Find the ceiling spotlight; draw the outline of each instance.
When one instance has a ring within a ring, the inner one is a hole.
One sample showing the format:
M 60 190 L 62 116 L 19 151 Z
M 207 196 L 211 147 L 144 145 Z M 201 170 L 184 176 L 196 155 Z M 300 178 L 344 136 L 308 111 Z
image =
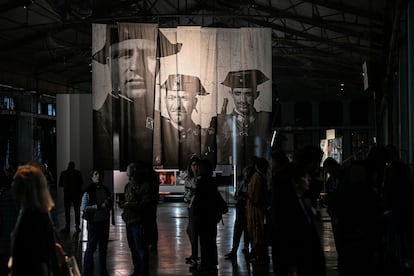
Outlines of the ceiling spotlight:
M 344 87 L 344 83 L 340 83 L 340 86 L 343 87 Z

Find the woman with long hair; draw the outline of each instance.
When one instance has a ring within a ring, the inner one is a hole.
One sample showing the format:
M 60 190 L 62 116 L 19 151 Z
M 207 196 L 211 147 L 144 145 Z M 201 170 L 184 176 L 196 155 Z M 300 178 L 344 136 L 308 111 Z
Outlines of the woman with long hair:
M 42 171 L 38 167 L 31 165 L 23 165 L 18 168 L 14 176 L 14 180 L 12 186 L 16 196 L 20 203 L 20 212 L 14 229 L 12 235 L 12 259 L 11 276 L 35 275 L 40 276 L 58 275 L 59 270 L 56 252 L 54 228 L 50 216 L 50 211 L 54 205 L 51 195 L 50 195 L 46 178 Z

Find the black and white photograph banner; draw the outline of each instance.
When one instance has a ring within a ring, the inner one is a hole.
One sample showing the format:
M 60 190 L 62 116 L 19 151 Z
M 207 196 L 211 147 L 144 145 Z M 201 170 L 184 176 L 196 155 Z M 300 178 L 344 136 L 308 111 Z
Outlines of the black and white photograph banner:
M 93 65 L 94 157 L 94 166 L 109 169 L 124 169 L 127 163 L 141 161 L 152 164 L 160 168 L 172 168 L 185 169 L 191 156 L 195 154 L 210 159 L 214 164 L 246 166 L 254 156 L 269 158 L 270 144 L 270 116 L 272 109 L 271 91 L 272 85 L 271 30 L 267 28 L 215 28 L 193 27 L 159 28 L 152 24 L 120 24 L 116 25 L 93 24 Z

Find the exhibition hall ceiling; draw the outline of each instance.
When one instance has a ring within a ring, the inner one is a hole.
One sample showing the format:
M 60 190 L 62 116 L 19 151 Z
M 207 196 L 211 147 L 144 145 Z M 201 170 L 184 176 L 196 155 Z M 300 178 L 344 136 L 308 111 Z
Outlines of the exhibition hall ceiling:
M 264 27 L 272 29 L 273 84 L 275 88 L 301 84 L 301 89 L 316 89 L 344 82 L 355 89 L 362 89 L 362 65 L 365 60 L 373 68 L 381 65 L 384 59 L 384 50 L 387 46 L 384 37 L 386 0 L 359 0 L 337 1 L 317 0 L 308 1 L 286 0 L 236 0 L 232 1 L 212 0 L 118 0 L 0 0 L 0 83 L 3 89 L 14 89 L 28 91 L 38 91 L 46 94 L 69 93 L 91 93 L 91 23 L 111 23 L 122 22 L 155 23 L 162 27 L 193 26 L 216 27 Z

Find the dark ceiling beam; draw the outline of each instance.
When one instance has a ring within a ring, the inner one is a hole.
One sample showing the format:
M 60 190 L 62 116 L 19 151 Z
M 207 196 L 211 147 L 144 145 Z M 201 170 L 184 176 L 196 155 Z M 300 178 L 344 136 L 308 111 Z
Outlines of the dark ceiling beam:
M 322 78 L 330 81 L 337 84 L 346 82 L 348 87 L 350 85 L 355 85 L 355 86 L 363 84 L 363 79 L 361 75 L 356 73 L 348 72 L 350 71 L 344 72 L 339 72 L 335 71 L 329 72 L 324 68 L 314 68 L 310 69 L 301 67 L 297 68 L 293 68 L 288 66 L 281 65 L 277 65 L 274 67 L 275 73 L 275 80 L 281 80 L 288 79 L 293 76 L 306 78 L 311 79 L 317 79 Z
M 34 31 L 38 29 L 49 28 L 53 27 L 54 25 L 56 28 L 56 22 L 49 23 L 35 24 L 28 25 L 23 22 L 21 22 L 11 19 L 7 17 L 4 17 L 0 15 L 0 18 L 9 22 L 15 25 L 16 26 L 10 27 L 0 27 L 0 33 L 3 32 L 3 33 L 17 31 L 25 29 L 30 29 Z
M 335 79 L 338 80 L 342 79 L 343 77 L 350 76 L 353 78 L 356 76 L 363 76 L 357 72 L 359 70 L 351 70 L 348 68 L 340 68 L 337 63 L 334 62 L 330 63 L 326 62 L 322 62 L 319 60 L 316 62 L 312 62 L 312 55 L 300 55 L 296 56 L 296 63 L 294 63 L 290 59 L 290 64 L 279 61 L 277 57 L 275 63 L 273 67 L 278 68 L 289 68 L 298 71 L 300 70 L 307 71 L 323 72 L 327 77 L 328 75 L 335 76 Z M 299 65 L 304 62 L 298 59 L 307 59 L 309 65 Z M 339 68 L 338 70 L 334 70 L 331 68 Z M 327 70 L 328 67 L 332 70 Z
M 292 66 L 298 69 L 305 69 L 309 71 L 324 71 L 328 75 L 334 75 L 339 79 L 345 75 L 360 76 L 362 72 L 362 65 L 355 63 L 347 63 L 340 59 L 335 56 L 323 56 L 312 54 L 312 51 L 304 51 L 298 54 L 287 57 L 288 56 L 278 56 L 276 55 L 273 57 L 274 61 L 274 65 L 277 66 L 281 63 L 286 66 Z
M 208 11 L 210 11 L 214 13 L 219 12 L 227 13 L 228 15 L 228 9 L 224 9 L 220 7 L 220 5 L 217 6 L 213 1 L 212 5 L 210 2 L 206 1 L 199 1 L 198 3 L 190 7 L 187 6 L 185 10 L 187 13 L 191 13 L 198 12 L 201 10 Z
M 317 41 L 324 44 L 336 47 L 345 51 L 350 52 L 355 52 L 367 56 L 376 56 L 381 54 L 381 49 L 370 48 L 350 43 L 343 43 L 334 41 L 331 39 L 316 36 L 312 34 L 297 30 L 289 28 L 285 26 L 281 26 L 275 23 L 262 21 L 252 18 L 247 18 L 248 21 L 257 25 L 271 28 L 289 34 L 305 38 L 306 39 L 310 39 L 313 41 Z
M 60 19 L 58 15 L 54 11 L 49 9 L 43 5 L 40 4 L 36 2 L 26 8 L 24 8 L 23 1 L 19 1 L 15 0 L 11 1 L 11 0 L 6 4 L 0 5 L 0 15 L 3 18 L 7 18 L 6 16 L 2 16 L 3 15 L 7 15 L 9 11 L 18 8 L 24 9 L 25 11 L 29 13 L 33 13 L 44 17 L 53 20 L 58 20 Z M 43 13 L 46 12 L 47 14 Z M 26 23 L 21 23 L 24 24 Z
M 369 23 L 356 22 L 344 21 L 332 20 L 326 19 L 322 17 L 324 21 L 325 22 L 332 25 L 339 26 L 346 26 L 346 28 L 351 28 L 355 27 L 365 29 L 369 29 L 371 33 L 372 32 L 373 32 L 377 35 L 382 35 L 383 33 L 384 24 L 382 23 L 371 22 Z
M 310 18 L 298 15 L 293 14 L 280 9 L 275 8 L 266 6 L 255 5 L 255 9 L 261 12 L 265 12 L 272 17 L 279 18 L 287 19 L 291 19 L 309 25 L 343 34 L 360 38 L 382 42 L 383 38 L 381 34 L 370 30 L 370 32 L 364 31 L 359 31 L 355 30 L 355 25 L 352 26 L 353 29 L 331 24 L 319 17 L 314 17 Z M 366 29 L 365 25 L 360 28 Z M 347 22 L 343 22 L 345 26 Z
M 307 52 L 311 52 L 315 55 L 320 56 L 332 56 L 332 53 L 330 52 L 319 49 L 316 47 L 310 47 L 306 45 L 302 44 L 296 40 L 283 39 L 281 39 L 274 36 L 272 38 L 273 41 L 277 41 L 278 45 L 273 45 L 272 48 L 273 53 L 279 49 L 279 45 L 281 44 L 286 45 L 288 49 L 303 49 L 307 51 Z
M 57 13 L 52 9 L 43 5 L 38 2 L 35 2 L 35 5 L 28 7 L 31 13 L 32 12 L 45 17 L 51 20 L 54 20 L 61 21 L 61 18 L 59 14 Z M 44 14 L 42 11 L 46 12 L 48 14 Z
M 79 49 L 75 48 L 75 50 L 59 54 L 59 56 L 41 64 L 37 71 L 40 74 L 57 72 L 58 68 L 64 64 L 66 64 L 60 72 L 64 72 L 66 70 L 73 70 L 77 66 L 84 66 L 86 69 L 91 61 L 91 56 L 90 49 Z M 73 67 L 72 69 L 69 67 Z
M 87 88 L 91 85 L 70 85 L 67 81 L 48 78 L 44 79 L 38 77 L 34 75 L 29 72 L 21 72 L 21 66 L 18 66 L 14 63 L 10 64 L 6 63 L 1 63 L 0 67 L 5 69 L 1 70 L 0 75 L 0 83 L 2 83 L 17 87 L 21 87 L 27 90 L 31 90 L 53 95 L 54 94 L 66 93 L 70 94 L 89 93 L 91 92 L 91 89 Z
M 313 71 L 316 75 L 320 74 L 325 75 L 324 77 L 335 81 L 343 80 L 358 86 L 361 81 L 361 77 L 362 68 L 360 63 L 355 59 L 345 59 L 341 56 L 315 48 L 304 45 L 295 40 L 273 38 L 278 41 L 278 45 L 273 45 L 273 53 L 274 61 L 273 63 L 275 68 L 278 68 L 276 74 L 283 78 L 289 78 L 289 74 L 297 74 L 304 77 L 305 73 L 307 77 L 314 76 Z M 283 49 L 279 55 L 278 51 L 278 47 L 282 46 L 286 44 L 287 54 Z M 286 70 L 287 66 L 292 68 L 290 70 Z M 314 78 L 317 79 L 321 77 L 319 76 Z M 283 70 L 279 68 L 283 66 Z
M 75 25 L 80 25 L 78 24 L 64 24 L 56 23 L 54 24 L 46 24 L 43 28 L 39 27 L 28 26 L 26 27 L 32 29 L 32 33 L 26 35 L 18 39 L 11 40 L 0 45 L 0 50 L 3 51 L 15 50 L 25 46 L 29 43 L 31 44 L 37 41 L 41 41 L 52 34 L 61 32 L 67 29 L 75 28 L 76 29 Z M 78 29 L 75 31 L 80 32 Z M 84 31 L 82 33 L 86 34 Z
M 14 39 L 0 45 L 0 51 L 4 51 L 15 50 L 20 48 L 23 47 L 29 43 L 32 43 L 43 39 L 49 35 L 50 31 L 55 30 L 57 30 L 55 26 L 50 29 L 40 30 L 42 31 L 36 31 L 23 37 L 19 39 Z
M 160 0 L 156 0 L 152 2 L 148 9 L 148 11 L 150 11 L 154 9 L 155 9 L 155 13 L 152 14 L 159 13 L 159 11 L 157 8 L 156 10 L 156 6 L 159 1 Z M 163 3 L 164 5 L 165 3 L 171 5 L 170 1 L 168 0 L 164 0 Z
M 0 15 L 0 18 L 3 20 L 8 22 L 9 23 L 17 25 L 15 26 L 17 27 L 9 28 L 10 27 L 4 28 L 0 28 L 0 33 L 13 32 L 15 30 L 24 29 L 22 28 L 27 28 L 27 25 L 26 25 L 22 22 L 17 21 L 13 19 L 6 17 L 4 17 Z
M 359 84 L 361 81 L 362 66 L 358 63 L 347 63 L 339 59 L 335 56 L 326 56 L 316 55 L 310 51 L 304 51 L 291 56 L 284 55 L 273 55 L 273 74 L 278 80 L 288 78 L 292 75 L 298 76 L 305 76 L 310 79 L 313 75 L 320 79 L 321 76 L 334 82 L 338 82 L 345 81 L 349 83 Z
M 299 22 L 308 24 L 309 25 L 327 29 L 350 36 L 361 37 L 371 41 L 376 41 L 382 44 L 383 38 L 379 33 L 374 36 L 367 36 L 365 32 L 352 31 L 351 29 L 329 24 L 320 18 L 308 18 L 290 13 L 274 8 L 271 6 L 260 6 L 256 4 L 252 4 L 250 9 L 255 9 L 264 12 L 270 13 L 271 16 L 278 18 L 287 18 L 295 20 Z M 285 27 L 275 28 L 281 31 L 288 30 L 288 32 L 316 41 L 323 42 L 329 44 L 334 44 L 343 49 L 348 49 L 353 48 L 353 51 L 360 51 L 366 54 L 373 50 L 371 47 L 369 50 L 360 49 L 361 45 L 357 45 L 350 43 L 344 43 L 336 42 L 329 38 L 323 38 L 309 34 L 303 35 L 305 33 Z M 226 1 L 217 1 L 222 5 L 230 9 L 235 9 L 241 11 L 240 5 L 236 5 L 235 3 L 230 3 Z M 245 15 L 249 22 L 256 22 L 257 25 L 261 25 L 258 15 Z M 347 11 L 352 11 L 352 9 L 340 6 Z M 266 25 L 270 23 L 263 20 L 264 24 Z M 264 18 L 268 16 L 260 15 Z M 361 14 L 361 11 L 356 13 Z
M 9 11 L 18 7 L 23 7 L 22 3 L 19 3 L 19 1 L 9 1 L 7 2 L 9 3 L 0 5 L 0 14 L 5 13 Z
M 374 11 L 368 11 L 360 9 L 354 6 L 347 5 L 331 1 L 321 0 L 306 0 L 303 2 L 306 2 L 310 4 L 315 4 L 319 6 L 346 13 L 352 14 L 370 19 L 378 21 L 383 22 L 384 18 L 382 14 L 378 14 L 373 12 Z M 374 6 L 375 2 L 376 1 L 372 1 Z
M 353 79 L 358 76 L 361 76 L 362 66 L 356 66 L 356 64 L 350 65 L 344 65 L 334 59 L 330 59 L 325 57 L 316 57 L 310 53 L 306 52 L 302 52 L 304 53 L 293 56 L 289 56 L 289 60 L 286 60 L 285 56 L 274 56 L 275 62 L 274 67 L 285 66 L 291 66 L 293 70 L 301 70 L 312 71 L 325 72 L 325 74 L 334 77 L 334 79 L 339 80 L 347 76 L 352 76 L 352 80 Z
M 218 6 L 226 7 L 227 8 L 234 11 L 235 10 L 240 10 L 243 8 L 248 7 L 246 6 L 251 6 L 252 3 L 246 3 L 246 1 L 243 2 L 245 3 L 239 3 L 244 1 L 233 1 L 221 0 L 217 0 L 216 3 L 218 3 Z

